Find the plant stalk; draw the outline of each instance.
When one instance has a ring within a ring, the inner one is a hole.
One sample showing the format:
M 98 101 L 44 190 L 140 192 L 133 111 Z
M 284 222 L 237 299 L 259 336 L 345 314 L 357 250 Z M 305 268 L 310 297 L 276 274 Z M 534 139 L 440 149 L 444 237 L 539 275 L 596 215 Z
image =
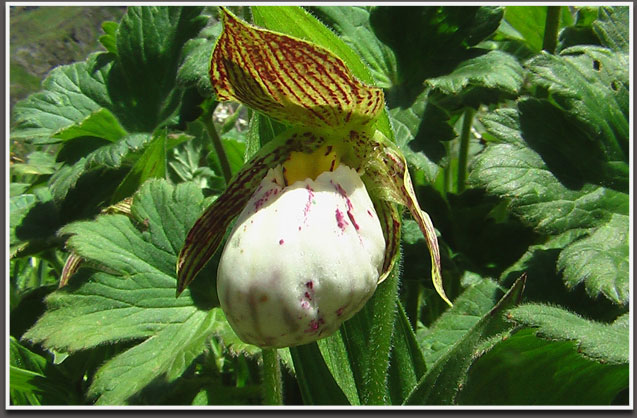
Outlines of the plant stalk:
M 262 349 L 263 367 L 263 392 L 264 404 L 269 405 L 282 405 L 283 403 L 282 378 L 278 354 L 276 349 Z
M 472 108 L 467 108 L 464 114 L 461 134 L 460 141 L 460 145 L 458 161 L 457 182 L 457 192 L 459 193 L 465 190 L 467 173 L 468 154 L 469 146 L 469 141 L 475 110 Z
M 544 35 L 543 42 L 543 50 L 544 50 L 552 54 L 555 53 L 556 48 L 557 44 L 560 16 L 561 10 L 561 6 L 547 6 L 547 12 Z
M 212 115 L 213 111 L 213 107 L 210 107 L 204 114 L 202 118 L 216 153 L 219 159 L 222 171 L 226 184 L 230 182 L 232 175 L 230 165 L 221 140 L 214 126 Z

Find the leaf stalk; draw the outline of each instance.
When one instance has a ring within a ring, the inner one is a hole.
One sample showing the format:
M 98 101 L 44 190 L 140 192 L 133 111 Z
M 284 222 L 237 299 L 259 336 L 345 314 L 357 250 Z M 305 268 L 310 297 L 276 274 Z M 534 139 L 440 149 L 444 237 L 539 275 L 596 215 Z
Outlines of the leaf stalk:
M 547 6 L 547 12 L 544 35 L 543 42 L 543 50 L 544 50 L 552 54 L 555 53 L 557 42 L 559 25 L 561 9 L 561 6 Z
M 232 178 L 232 174 L 228 158 L 222 143 L 221 139 L 218 134 L 214 125 L 212 116 L 214 109 L 214 105 L 206 108 L 202 117 L 203 122 L 205 126 L 219 160 L 221 168 L 226 184 L 228 184 Z
M 460 140 L 460 145 L 458 161 L 457 182 L 457 189 L 458 193 L 464 191 L 466 186 L 467 168 L 468 159 L 469 141 L 471 129 L 475 112 L 474 108 L 467 108 L 464 113 L 461 135 Z

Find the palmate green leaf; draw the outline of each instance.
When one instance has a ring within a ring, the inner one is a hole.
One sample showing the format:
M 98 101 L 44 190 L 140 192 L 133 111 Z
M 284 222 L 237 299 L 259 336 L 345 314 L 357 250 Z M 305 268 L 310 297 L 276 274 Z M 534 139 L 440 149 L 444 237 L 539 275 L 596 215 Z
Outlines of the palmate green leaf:
M 628 215 L 628 160 L 624 149 L 629 138 L 623 134 L 627 121 L 623 99 L 610 85 L 602 82 L 606 76 L 598 74 L 591 61 L 590 68 L 575 63 L 580 57 L 541 57 L 532 61 L 536 79 L 543 78 L 557 104 L 544 100 L 526 99 L 518 102 L 518 111 L 498 112 L 486 118 L 489 122 L 485 126 L 500 143 L 492 143 L 475 160 L 470 177 L 474 185 L 485 187 L 488 192 L 506 199 L 512 212 L 538 232 L 552 236 L 570 233 L 572 241 L 583 236 L 580 232 L 596 234 L 598 238 L 584 241 L 578 249 L 585 249 L 587 244 L 598 242 L 599 248 L 595 251 L 588 247 L 586 261 L 602 261 L 613 268 L 607 271 L 590 266 L 582 268 L 574 264 L 582 260 L 576 246 L 566 250 L 560 261 L 566 283 L 571 285 L 584 282 L 590 295 L 595 297 L 600 293 L 619 305 L 628 302 L 627 247 L 622 244 L 627 238 L 628 228 L 622 230 L 620 220 Z M 621 234 L 605 246 L 599 241 L 609 230 Z M 595 53 L 602 60 L 605 53 L 598 48 L 583 48 L 589 53 Z M 602 102 L 594 95 L 604 95 L 608 99 Z M 602 121 L 598 115 L 605 115 Z
M 523 329 L 497 344 L 488 352 L 476 360 L 469 370 L 466 382 L 457 399 L 459 404 L 468 405 L 610 405 L 619 393 L 629 388 L 629 368 L 627 364 L 605 364 L 589 360 L 578 354 L 575 343 L 561 340 L 555 341 L 537 337 L 539 332 L 532 329 Z
M 111 199 L 111 203 L 114 204 L 130 196 L 147 180 L 151 178 L 163 178 L 166 173 L 166 135 L 165 131 L 160 131 L 152 140 L 143 153 L 133 166 L 127 175 L 115 191 Z
M 65 165 L 55 173 L 49 180 L 48 185 L 56 202 L 60 202 L 64 200 L 69 192 L 74 189 L 77 183 L 83 175 L 90 171 L 104 168 L 111 169 L 116 169 L 122 166 L 123 161 L 132 153 L 140 150 L 150 142 L 151 138 L 150 134 L 140 133 L 125 136 L 116 142 L 111 144 L 104 141 L 100 147 L 85 154 L 78 160 L 70 165 Z M 84 143 L 88 143 L 87 137 L 82 137 L 70 142 L 66 142 L 63 152 L 70 153 L 82 153 Z M 107 185 L 102 182 L 99 186 L 102 188 Z
M 59 225 L 60 212 L 53 203 L 51 194 L 49 189 L 45 187 L 37 187 L 30 193 L 12 197 L 9 202 L 10 215 L 9 220 L 10 257 L 23 256 L 42 251 L 42 246 L 48 247 L 47 241 L 53 237 Z
M 454 306 L 445 312 L 425 331 L 418 332 L 417 337 L 419 345 L 423 353 L 426 364 L 431 366 L 469 332 L 472 328 L 496 303 L 503 293 L 502 288 L 492 280 L 484 279 L 465 290 L 454 302 Z
M 610 163 L 628 162 L 628 112 L 629 108 L 628 85 L 628 55 L 614 53 L 605 48 L 593 47 L 574 47 L 563 51 L 560 56 L 543 53 L 527 63 L 531 76 L 531 80 L 542 86 L 546 87 L 559 107 L 585 133 L 589 140 L 602 146 L 605 158 Z
M 46 143 L 51 141 L 51 136 L 58 131 L 84 119 L 102 107 L 111 107 L 112 103 L 107 90 L 106 83 L 108 76 L 107 68 L 93 68 L 91 62 L 96 56 L 92 56 L 89 60 L 55 68 L 42 83 L 42 91 L 31 95 L 26 99 L 16 104 L 14 108 L 14 114 L 15 126 L 12 132 L 12 138 L 19 140 L 29 140 L 39 143 Z
M 183 49 L 186 42 L 197 35 L 209 19 L 201 14 L 203 7 L 186 6 L 182 7 L 142 6 L 131 6 L 122 20 L 117 33 L 117 56 L 109 76 L 109 92 L 116 105 L 114 112 L 120 117 L 124 126 L 131 131 L 150 132 L 168 120 L 178 108 L 181 98 L 181 91 L 178 87 L 176 77 Z
M 15 126 L 11 137 L 20 140 L 29 140 L 39 143 L 59 142 L 60 139 L 51 138 L 53 134 L 81 122 L 95 112 L 104 113 L 103 107 L 112 114 L 127 132 L 152 132 L 158 125 L 163 124 L 176 112 L 181 100 L 182 91 L 177 85 L 176 76 L 184 44 L 205 25 L 207 18 L 200 15 L 201 7 L 129 7 L 127 13 L 117 28 L 108 25 L 108 42 L 116 41 L 116 52 L 92 54 L 86 61 L 58 67 L 43 81 L 41 91 L 16 104 L 14 111 Z M 115 128 L 106 126 L 100 115 L 100 121 L 106 131 L 97 136 L 109 139 L 121 132 L 109 133 Z
M 61 129 L 53 134 L 53 139 L 58 139 L 63 141 L 79 137 L 88 136 L 105 139 L 111 142 L 116 142 L 127 134 L 126 130 L 120 125 L 116 117 L 106 108 L 100 108 L 90 114 L 84 119 Z
M 101 27 L 105 34 L 99 37 L 99 41 L 102 45 L 107 51 L 116 55 L 117 53 L 117 32 L 119 25 L 117 22 L 107 21 L 102 23 Z
M 566 125 L 555 134 L 556 125 L 551 123 L 543 127 L 536 123 L 548 123 L 543 117 L 548 115 L 548 109 L 530 117 L 531 106 L 527 106 L 526 115 L 530 119 L 527 123 L 529 128 L 538 130 L 530 141 L 537 140 L 547 142 L 553 139 L 553 154 L 541 155 L 526 146 L 515 143 L 499 143 L 488 146 L 484 152 L 477 156 L 469 179 L 473 184 L 486 187 L 487 191 L 510 200 L 510 210 L 542 234 L 557 235 L 572 229 L 595 227 L 615 213 L 621 214 L 627 213 L 628 203 L 626 194 L 594 184 L 582 184 L 582 175 L 575 170 L 567 171 L 563 159 L 557 160 L 563 163 L 561 169 L 557 162 L 548 167 L 546 161 L 556 157 L 559 142 L 567 131 Z M 491 131 L 492 135 L 498 135 L 496 131 Z M 557 175 L 551 169 L 558 171 Z
M 14 163 L 10 165 L 11 175 L 48 175 L 54 173 L 59 168 L 60 163 L 56 162 L 55 157 L 49 153 L 40 151 L 32 151 L 27 157 L 27 161 L 24 163 Z
M 368 6 L 316 6 L 308 8 L 313 14 L 317 15 L 319 19 L 336 31 L 341 39 L 357 53 L 367 65 L 378 87 L 388 88 L 395 84 L 397 77 L 396 60 L 392 50 L 382 43 L 375 35 L 369 21 L 370 12 L 372 8 Z
M 592 25 L 595 32 L 600 39 L 603 45 L 614 51 L 621 52 L 627 54 L 629 51 L 629 8 L 626 6 L 614 6 L 610 7 L 600 7 L 598 13 L 598 19 Z
M 99 396 L 96 405 L 116 405 L 121 404 L 132 395 L 148 384 L 153 383 L 157 378 L 170 382 L 180 377 L 186 369 L 203 351 L 205 340 L 209 339 L 220 323 L 217 317 L 220 309 L 214 309 L 207 312 L 203 311 L 195 311 L 180 324 L 172 324 L 165 327 L 155 336 L 128 350 L 107 362 L 99 369 L 89 390 L 89 396 Z
M 9 341 L 9 357 L 10 361 L 9 386 L 10 399 L 13 405 L 57 405 L 72 404 L 77 402 L 76 396 L 66 383 L 63 375 L 45 358 L 33 352 L 18 342 L 12 335 Z
M 629 227 L 629 216 L 613 214 L 608 222 L 596 229 L 587 237 L 577 241 L 562 251 L 558 259 L 558 268 L 564 271 L 566 285 L 571 288 L 584 281 L 587 292 L 594 297 L 601 293 L 617 303 L 626 303 L 629 299 L 629 261 L 627 255 L 629 251 L 628 235 Z
M 135 196 L 132 205 L 132 219 L 122 215 L 102 215 L 94 221 L 70 224 L 61 231 L 65 234 L 72 234 L 68 241 L 68 247 L 83 258 L 103 267 L 100 271 L 82 269 L 68 286 L 51 294 L 47 299 L 47 311 L 25 335 L 25 339 L 43 344 L 46 348 L 66 352 L 85 350 L 103 344 L 129 340 L 144 341 L 113 358 L 100 368 L 91 387 L 91 393 L 98 397 L 97 402 L 107 404 L 124 404 L 127 399 L 155 379 L 174 380 L 204 348 L 204 340 L 213 333 L 222 317 L 216 314 L 218 303 L 211 281 L 201 280 L 195 286 L 202 286 L 193 292 L 186 290 L 179 298 L 175 298 L 175 271 L 176 255 L 182 246 L 187 232 L 203 209 L 203 198 L 199 189 L 189 182 L 174 187 L 161 180 L 152 180 L 144 184 Z
M 503 99 L 516 97 L 521 88 L 524 77 L 523 68 L 513 56 L 500 51 L 490 51 L 480 56 L 463 61 L 450 73 L 442 76 L 428 79 L 425 83 L 437 92 L 449 97 L 445 101 L 453 100 L 453 103 L 464 104 L 477 107 L 481 104 L 498 101 Z
M 552 306 L 537 304 L 526 304 L 514 308 L 509 311 L 507 318 L 515 323 L 528 327 L 538 327 L 537 336 L 548 339 L 562 341 L 567 340 L 576 342 L 577 352 L 587 358 L 606 364 L 628 364 L 630 360 L 629 345 L 629 327 L 626 321 L 627 314 L 619 318 L 616 322 L 609 324 L 591 321 L 560 308 Z
M 22 221 L 31 208 L 37 203 L 37 197 L 33 194 L 24 194 L 11 197 L 9 201 L 9 223 L 10 227 L 9 236 L 9 244 L 12 246 L 20 242 L 15 233 L 15 229 Z
M 408 108 L 423 89 L 423 80 L 449 73 L 461 62 L 474 56 L 470 48 L 484 39 L 497 29 L 504 10 L 498 7 L 415 6 L 403 7 L 382 6 L 373 8 L 370 18 L 371 25 L 378 39 L 392 49 L 396 57 L 398 77 L 397 84 L 388 94 L 389 107 L 402 106 Z
M 183 61 L 180 66 L 177 73 L 177 80 L 179 84 L 188 87 L 195 87 L 201 96 L 206 97 L 210 97 L 214 94 L 210 80 L 210 59 L 215 42 L 221 31 L 221 25 L 219 21 L 211 21 L 208 26 L 203 29 L 197 37 L 187 41 L 183 49 Z
M 506 332 L 510 327 L 504 319 L 504 311 L 519 303 L 526 278 L 521 276 L 514 284 L 508 292 L 499 300 L 497 304 L 484 315 L 448 350 L 433 364 L 404 402 L 407 405 L 450 405 L 454 403 L 458 393 L 466 379 L 466 373 L 479 350 L 483 349 L 485 344 L 491 344 L 494 338 L 499 334 Z
M 423 172 L 428 182 L 433 183 L 438 175 L 440 168 L 439 164 L 445 153 L 445 149 L 441 142 L 449 140 L 456 137 L 456 133 L 449 123 L 449 115 L 432 101 L 428 100 L 426 93 L 422 93 L 414 102 L 412 106 L 406 108 L 396 107 L 389 111 L 390 118 L 395 134 L 396 142 L 403 153 L 408 163 L 413 167 Z

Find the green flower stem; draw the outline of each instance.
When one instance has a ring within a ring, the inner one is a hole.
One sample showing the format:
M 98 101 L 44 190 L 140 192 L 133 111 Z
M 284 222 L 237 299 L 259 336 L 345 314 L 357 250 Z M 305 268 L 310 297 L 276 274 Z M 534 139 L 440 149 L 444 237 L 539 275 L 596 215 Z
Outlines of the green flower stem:
M 473 108 L 467 108 L 464 114 L 461 134 L 460 141 L 460 145 L 458 161 L 457 182 L 457 189 L 458 193 L 464 191 L 466 181 L 469 143 L 469 139 L 475 111 Z
M 282 382 L 282 378 L 277 349 L 262 349 L 263 365 L 263 386 L 264 404 L 269 405 L 283 405 Z
M 232 178 L 232 174 L 229 162 L 220 138 L 213 123 L 212 112 L 213 114 L 214 107 L 210 106 L 205 112 L 202 117 L 202 119 L 210 137 L 216 153 L 219 159 L 222 171 L 226 184 L 228 184 Z
M 552 54 L 555 52 L 557 44 L 558 33 L 559 25 L 560 18 L 561 6 L 547 6 L 547 13 L 545 27 L 543 42 L 543 50 L 544 50 Z

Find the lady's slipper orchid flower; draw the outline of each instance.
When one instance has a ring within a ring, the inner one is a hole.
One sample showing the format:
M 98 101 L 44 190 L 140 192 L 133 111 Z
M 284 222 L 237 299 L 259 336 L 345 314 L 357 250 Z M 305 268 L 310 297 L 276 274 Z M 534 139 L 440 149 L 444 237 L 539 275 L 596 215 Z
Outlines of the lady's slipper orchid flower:
M 309 42 L 249 25 L 222 8 L 223 29 L 212 54 L 210 76 L 218 100 L 235 100 L 288 125 L 288 129 L 264 146 L 236 175 L 225 190 L 197 221 L 188 234 L 177 264 L 178 294 L 190 283 L 216 251 L 231 221 L 239 216 L 222 253 L 217 274 L 217 287 L 220 303 L 230 324 L 243 341 L 265 347 L 282 347 L 303 344 L 328 336 L 360 309 L 391 271 L 397 258 L 400 238 L 400 215 L 395 204 L 407 206 L 425 236 L 431 256 L 433 284 L 440 296 L 451 305 L 443 291 L 437 238 L 429 216 L 418 206 L 405 159 L 395 145 L 376 129 L 375 123 L 385 105 L 382 89 L 365 85 L 353 77 L 343 61 L 327 50 Z

